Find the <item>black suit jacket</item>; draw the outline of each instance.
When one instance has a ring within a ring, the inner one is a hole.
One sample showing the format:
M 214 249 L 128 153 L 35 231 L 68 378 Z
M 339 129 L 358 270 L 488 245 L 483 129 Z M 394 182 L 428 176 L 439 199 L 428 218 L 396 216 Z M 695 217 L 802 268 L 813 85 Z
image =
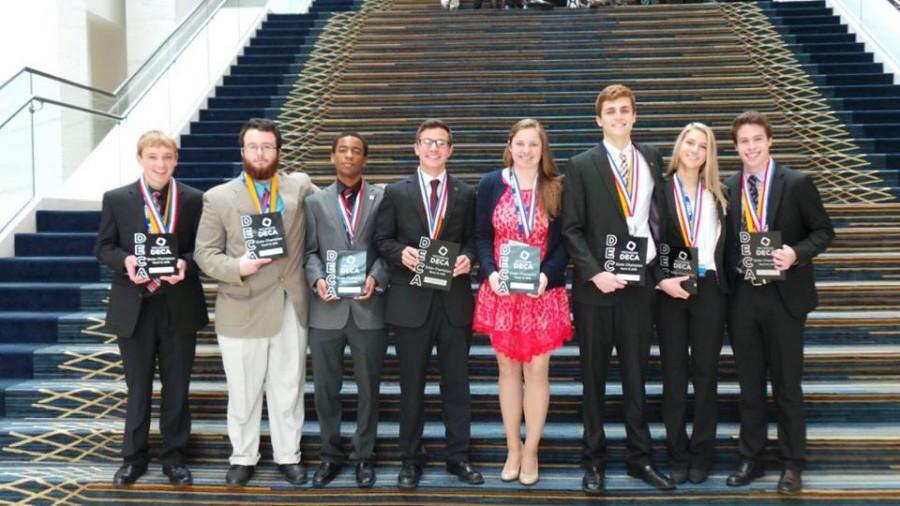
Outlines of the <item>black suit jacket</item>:
M 676 198 L 672 185 L 672 176 L 664 178 L 664 191 L 666 215 L 663 223 L 661 240 L 675 246 L 688 247 L 682 236 L 676 208 Z M 716 203 L 715 209 L 721 229 L 714 251 L 714 260 L 718 286 L 723 293 L 727 293 L 729 285 L 729 277 L 726 273 L 724 254 L 727 231 L 727 224 L 725 218 L 725 212 L 716 199 L 712 197 Z M 723 187 L 723 191 L 728 195 L 727 187 Z M 704 214 L 710 210 L 703 208 Z
M 390 324 L 408 327 L 418 327 L 425 323 L 433 297 L 442 297 L 449 322 L 458 326 L 471 325 L 474 302 L 469 275 L 458 276 L 454 279 L 449 292 L 425 288 L 409 286 L 413 273 L 401 264 L 401 251 L 408 246 L 418 248 L 420 237 L 428 235 L 427 219 L 421 196 L 417 175 L 413 175 L 385 187 L 384 198 L 377 214 L 374 241 L 380 257 L 390 265 L 390 287 L 388 291 L 385 321 Z M 474 226 L 475 192 L 473 188 L 448 174 L 447 183 L 449 187 L 444 227 L 438 239 L 461 244 L 460 254 L 465 254 L 474 263 L 476 256 L 473 243 Z
M 590 280 L 593 276 L 603 271 L 601 263 L 607 234 L 628 235 L 628 229 L 625 215 L 620 204 L 605 147 L 601 144 L 571 158 L 566 166 L 562 204 L 562 234 L 574 265 L 573 287 L 572 294 L 576 302 L 594 305 L 611 305 L 616 303 L 620 296 L 620 290 L 607 294 L 602 293 Z M 654 185 L 651 201 L 650 218 L 651 240 L 659 242 L 661 237 L 660 225 L 664 206 L 662 171 L 662 158 L 656 149 L 648 145 L 633 143 L 648 164 Z M 655 285 L 662 276 L 657 261 L 647 266 L 647 284 Z
M 770 231 L 781 231 L 783 244 L 791 246 L 797 254 L 797 263 L 787 271 L 785 280 L 774 283 L 788 311 L 796 318 L 804 318 L 818 304 L 812 259 L 825 250 L 834 238 L 834 231 L 829 217 L 823 206 L 819 193 L 809 176 L 776 163 L 771 186 L 768 213 Z M 730 193 L 725 261 L 732 285 L 739 282 L 737 268 L 740 258 L 738 235 L 741 229 L 741 173 L 739 172 L 725 181 Z
M 138 181 L 107 192 L 103 195 L 101 221 L 94 253 L 98 260 L 115 272 L 111 285 L 110 301 L 107 312 L 107 325 L 119 337 L 130 337 L 134 332 L 146 290 L 145 285 L 137 285 L 131 282 L 124 268 L 124 259 L 134 253 L 134 234 L 147 232 L 143 203 Z M 180 206 L 176 228 L 179 256 L 187 262 L 186 275 L 182 281 L 174 285 L 162 282 L 158 294 L 165 294 L 175 330 L 180 335 L 193 334 L 208 323 L 208 313 L 202 286 L 199 277 L 199 269 L 193 258 L 194 243 L 202 209 L 202 192 L 178 182 Z

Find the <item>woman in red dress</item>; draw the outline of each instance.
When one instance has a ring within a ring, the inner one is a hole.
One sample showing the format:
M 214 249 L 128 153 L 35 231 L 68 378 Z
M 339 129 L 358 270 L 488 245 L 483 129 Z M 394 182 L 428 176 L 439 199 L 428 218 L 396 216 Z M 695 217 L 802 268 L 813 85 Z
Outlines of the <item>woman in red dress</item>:
M 571 318 L 565 284 L 565 270 L 568 259 L 561 240 L 559 215 L 562 179 L 553 161 L 545 131 L 537 120 L 523 118 L 511 128 L 503 159 L 507 168 L 491 172 L 480 181 L 476 207 L 476 243 L 480 264 L 481 285 L 477 296 L 473 326 L 476 331 L 487 333 L 496 352 L 499 371 L 499 398 L 509 454 L 500 476 L 503 481 L 519 480 L 523 485 L 532 485 L 538 481 L 538 448 L 549 405 L 549 366 L 550 352 L 572 338 Z M 537 248 L 540 254 L 540 275 L 534 293 L 511 293 L 506 271 L 501 268 L 501 249 L 510 245 L 526 245 Z M 522 444 L 520 429 L 523 410 L 526 426 L 526 439 Z

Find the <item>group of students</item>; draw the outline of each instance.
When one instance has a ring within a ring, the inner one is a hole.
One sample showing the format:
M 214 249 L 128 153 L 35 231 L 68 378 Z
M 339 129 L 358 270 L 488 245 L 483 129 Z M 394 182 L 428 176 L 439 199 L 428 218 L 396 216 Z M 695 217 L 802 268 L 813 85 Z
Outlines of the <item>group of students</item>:
M 399 441 L 402 463 L 396 483 L 403 490 L 418 487 L 426 459 L 423 443 L 426 372 L 436 346 L 448 471 L 467 484 L 482 484 L 485 478 L 469 459 L 471 414 L 468 361 L 473 329 L 489 336 L 497 357 L 499 398 L 508 454 L 499 479 L 529 486 L 539 481 L 539 445 L 549 406 L 549 365 L 552 352 L 577 333 L 583 385 L 584 453 L 583 492 L 604 494 L 607 445 L 604 429 L 609 361 L 614 347 L 621 376 L 627 474 L 662 490 L 705 481 L 713 465 L 716 442 L 718 361 L 727 321 L 740 387 L 740 467 L 726 479 L 729 486 L 744 486 L 765 473 L 762 459 L 767 437 L 766 383 L 769 376 L 778 410 L 778 440 L 783 469 L 777 491 L 790 494 L 801 491 L 806 438 L 801 383 L 805 318 L 817 303 L 812 261 L 833 240 L 833 228 L 811 178 L 771 159 L 772 128 L 763 114 L 750 110 L 733 119 L 731 134 L 743 169 L 721 184 L 714 131 L 700 123 L 690 123 L 678 134 L 667 169 L 655 147 L 631 140 L 637 114 L 634 94 L 626 86 L 614 83 L 597 95 L 596 118 L 603 141 L 570 159 L 562 177 L 554 162 L 546 131 L 538 121 L 524 118 L 512 127 L 503 154 L 503 168 L 484 175 L 476 191 L 446 171 L 454 147 L 451 129 L 441 120 L 426 120 L 418 129 L 413 147 L 420 163 L 415 173 L 383 188 L 364 180 L 369 145 L 358 132 L 342 132 L 331 145 L 336 182 L 319 191 L 304 173 L 280 173 L 281 134 L 273 121 L 248 120 L 239 136 L 244 168 L 240 176 L 202 194 L 171 178 L 178 158 L 174 141 L 155 130 L 139 140 L 137 158 L 144 171 L 139 181 L 105 193 L 95 256 L 114 271 L 107 323 L 118 338 L 128 391 L 122 465 L 112 481 L 117 487 L 134 483 L 147 469 L 152 383 L 157 356 L 163 389 L 160 416 L 163 471 L 176 486 L 192 484 L 185 453 L 190 433 L 188 389 L 197 331 L 208 323 L 199 271 L 219 282 L 214 320 L 228 388 L 227 429 L 233 449 L 225 482 L 236 487 L 248 483 L 258 462 L 262 403 L 265 394 L 275 464 L 288 482 L 297 486 L 308 481 L 300 450 L 306 350 L 309 346 L 321 440 L 321 462 L 311 480 L 314 488 L 329 484 L 348 460 L 355 462 L 357 485 L 370 488 L 375 482 L 375 452 L 380 378 L 391 326 L 400 372 Z M 670 474 L 655 467 L 645 405 L 645 382 L 654 327 L 659 340 L 663 380 L 663 408 Z M 180 257 L 177 274 L 157 279 L 139 276 L 134 251 L 136 234 L 175 233 Z M 744 275 L 740 233 L 780 231 L 784 244 L 772 253 L 774 266 L 785 278 L 769 282 Z M 286 253 L 275 260 L 248 255 L 241 217 L 255 214 L 282 216 Z M 510 245 L 527 245 L 540 251 L 539 285 L 531 293 L 508 293 L 500 252 Z M 458 244 L 448 291 L 416 284 L 423 239 Z M 334 251 L 366 251 L 366 279 L 359 296 L 342 296 L 329 287 Z M 349 344 L 358 396 L 351 455 L 343 453 L 340 429 L 344 348 Z M 644 244 L 645 280 L 639 284 L 614 273 L 607 262 L 610 239 Z M 698 264 L 695 294 L 686 291 L 687 276 L 669 276 L 659 265 L 660 250 L 673 246 L 696 249 Z M 687 434 L 688 382 L 693 384 L 695 406 L 691 435 Z M 468 279 L 476 263 L 481 287 L 473 295 Z M 566 291 L 566 268 L 572 263 L 571 298 Z

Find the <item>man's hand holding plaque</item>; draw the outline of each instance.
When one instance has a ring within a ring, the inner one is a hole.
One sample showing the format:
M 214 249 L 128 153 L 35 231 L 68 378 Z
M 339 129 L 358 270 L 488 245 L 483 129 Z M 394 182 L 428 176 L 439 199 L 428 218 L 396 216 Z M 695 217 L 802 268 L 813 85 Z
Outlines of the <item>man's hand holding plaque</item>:
M 356 297 L 365 295 L 367 291 L 367 260 L 366 251 L 346 250 L 327 250 L 326 255 L 325 267 L 326 275 L 325 279 L 327 300 L 333 297 L 351 296 Z
M 612 274 L 621 282 L 636 286 L 643 286 L 645 282 L 647 243 L 647 238 L 630 236 L 618 236 L 614 234 L 607 234 L 603 257 L 603 271 Z M 600 288 L 604 293 L 608 292 Z M 618 288 L 612 288 L 611 292 Z
M 261 259 L 266 258 L 275 259 L 286 255 L 285 242 L 285 233 L 283 219 L 281 213 L 276 212 L 240 216 L 241 226 L 247 251 L 252 259 Z
M 778 280 L 783 280 L 785 276 L 784 271 L 791 265 L 784 265 L 790 258 L 792 249 L 788 253 L 782 246 L 781 232 L 777 231 L 761 232 L 749 232 L 741 231 L 739 237 L 741 260 L 741 265 L 744 279 L 755 284 Z M 776 267 L 775 254 L 779 251 L 779 265 Z M 780 270 L 778 266 L 786 268 Z
M 179 271 L 177 238 L 175 234 L 153 234 L 135 233 L 134 238 L 134 278 L 154 278 L 158 279 L 164 276 L 177 276 Z M 126 260 L 126 273 L 130 264 Z

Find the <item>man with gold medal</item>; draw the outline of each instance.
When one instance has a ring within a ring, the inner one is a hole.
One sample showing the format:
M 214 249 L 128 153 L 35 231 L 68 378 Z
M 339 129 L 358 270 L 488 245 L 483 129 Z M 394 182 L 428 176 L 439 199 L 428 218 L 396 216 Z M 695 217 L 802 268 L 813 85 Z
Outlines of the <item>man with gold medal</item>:
M 278 172 L 282 140 L 277 125 L 270 120 L 253 118 L 245 124 L 239 137 L 244 168 L 241 176 L 209 190 L 204 196 L 204 205 L 197 238 L 196 261 L 207 275 L 218 281 L 215 317 L 217 338 L 221 350 L 229 394 L 227 422 L 229 438 L 233 448 L 225 483 L 241 487 L 249 481 L 260 458 L 259 447 L 262 401 L 265 393 L 275 465 L 289 484 L 298 485 L 306 482 L 306 471 L 301 463 L 300 442 L 304 419 L 304 392 L 307 333 L 308 291 L 302 264 L 305 231 L 303 205 L 304 198 L 316 190 L 306 174 Z M 256 248 L 261 241 L 269 241 L 269 250 Z

